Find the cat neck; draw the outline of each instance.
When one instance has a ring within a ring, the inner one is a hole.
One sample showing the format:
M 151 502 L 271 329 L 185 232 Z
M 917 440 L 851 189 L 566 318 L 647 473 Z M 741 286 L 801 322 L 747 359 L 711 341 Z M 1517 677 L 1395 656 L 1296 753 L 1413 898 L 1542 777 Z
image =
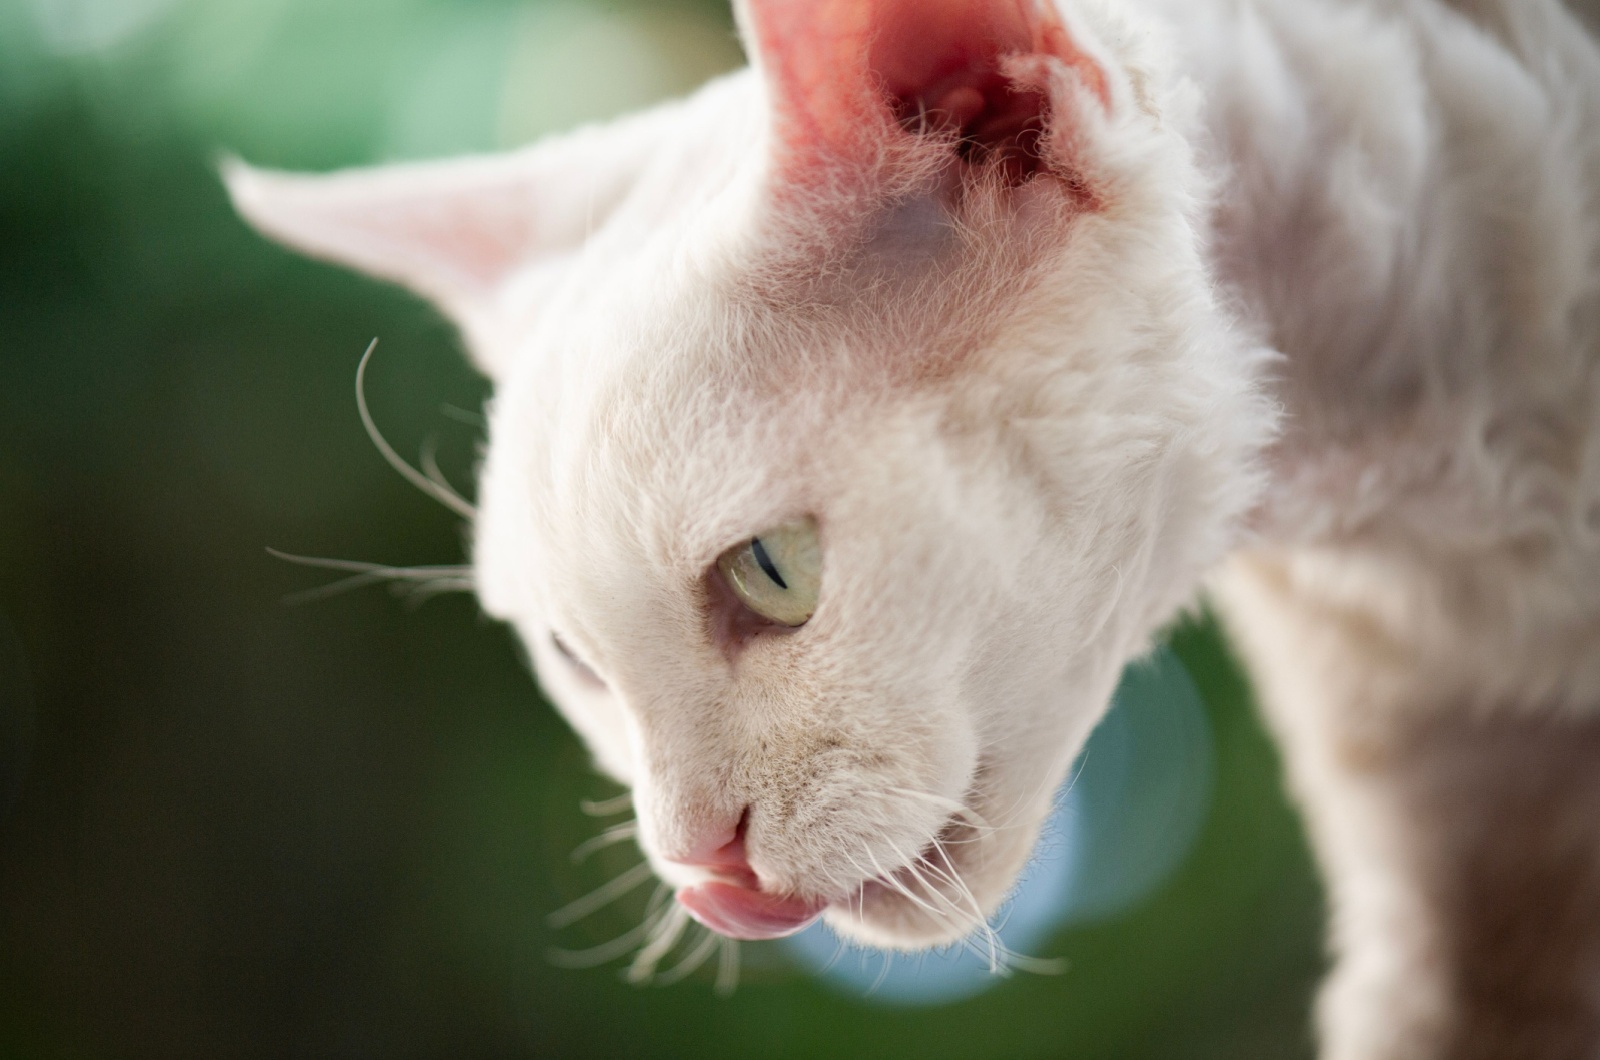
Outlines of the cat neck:
M 1553 422 L 1584 431 L 1583 386 L 1571 382 L 1592 357 L 1585 342 L 1600 314 L 1590 279 L 1597 251 L 1593 175 L 1600 172 L 1600 56 L 1580 25 L 1554 0 L 1476 0 L 1471 17 L 1441 3 L 1334 4 L 1311 0 L 1146 0 L 1175 28 L 1181 62 L 1203 91 L 1202 156 L 1216 184 L 1214 263 L 1250 321 L 1284 357 L 1274 382 L 1288 425 L 1271 458 L 1276 482 L 1258 523 L 1269 541 L 1331 543 L 1401 537 L 1446 515 L 1477 532 L 1506 515 L 1486 468 L 1461 468 L 1463 447 L 1492 443 L 1513 466 L 1549 438 L 1521 437 Z

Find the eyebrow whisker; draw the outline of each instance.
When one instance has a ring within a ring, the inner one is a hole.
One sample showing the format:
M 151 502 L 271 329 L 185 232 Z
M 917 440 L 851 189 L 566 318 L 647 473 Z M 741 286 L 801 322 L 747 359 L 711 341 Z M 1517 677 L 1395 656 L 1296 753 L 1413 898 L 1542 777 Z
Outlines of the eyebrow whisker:
M 359 416 L 369 439 L 387 463 L 417 489 L 464 518 L 471 520 L 476 518 L 476 510 L 472 504 L 462 497 L 446 482 L 437 481 L 413 466 L 398 454 L 379 430 L 370 412 L 365 394 L 365 376 L 368 365 L 378 343 L 375 337 L 364 352 L 358 364 L 355 380 L 355 392 Z

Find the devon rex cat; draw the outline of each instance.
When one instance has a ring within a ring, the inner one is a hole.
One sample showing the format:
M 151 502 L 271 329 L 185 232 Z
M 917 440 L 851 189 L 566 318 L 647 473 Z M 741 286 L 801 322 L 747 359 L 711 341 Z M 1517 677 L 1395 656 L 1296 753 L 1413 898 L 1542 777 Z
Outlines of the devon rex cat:
M 247 218 L 288 244 L 411 286 L 453 317 L 496 389 L 475 525 L 475 583 L 486 610 L 517 625 L 547 689 L 606 771 L 633 789 L 641 845 L 686 912 L 733 938 L 781 936 L 820 916 L 855 940 L 913 950 L 969 933 L 1006 897 L 1065 771 L 1103 711 L 1121 669 L 1210 578 L 1282 743 L 1331 890 L 1336 968 L 1320 1002 L 1323 1055 L 1334 1060 L 1600 1057 L 1600 104 L 1600 51 L 1571 13 L 1550 0 L 750 0 L 738 12 L 753 65 L 681 101 L 501 156 L 308 177 L 229 167 L 231 193 Z

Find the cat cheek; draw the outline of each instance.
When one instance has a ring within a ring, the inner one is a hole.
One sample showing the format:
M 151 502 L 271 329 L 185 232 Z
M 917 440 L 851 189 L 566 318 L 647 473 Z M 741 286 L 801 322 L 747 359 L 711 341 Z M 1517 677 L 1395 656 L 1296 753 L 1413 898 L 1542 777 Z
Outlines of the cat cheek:
M 602 692 L 607 690 L 607 685 L 597 672 L 572 650 L 558 634 L 551 632 L 550 642 L 561 661 L 580 685 L 591 691 Z
M 554 651 L 534 652 L 536 677 L 545 697 L 582 740 L 601 772 L 624 786 L 632 787 L 636 774 L 635 755 L 628 736 L 629 724 L 623 705 L 617 697 L 602 686 L 598 688 L 585 684 Z

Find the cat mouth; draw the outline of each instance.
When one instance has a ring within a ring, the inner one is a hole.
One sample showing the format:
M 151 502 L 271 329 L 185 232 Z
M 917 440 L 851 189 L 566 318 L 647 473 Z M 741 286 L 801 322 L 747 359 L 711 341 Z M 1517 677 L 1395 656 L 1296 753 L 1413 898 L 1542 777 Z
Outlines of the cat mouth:
M 781 938 L 799 932 L 817 920 L 830 903 L 823 901 L 781 896 L 722 880 L 713 880 L 681 889 L 676 893 L 677 901 L 701 924 L 728 938 L 750 941 Z
M 962 841 L 960 833 L 969 827 L 953 817 L 911 862 L 861 882 L 848 895 L 831 900 L 786 896 L 760 890 L 753 874 L 721 873 L 707 881 L 678 889 L 675 900 L 697 921 L 722 936 L 743 941 L 771 940 L 793 935 L 812 925 L 830 908 L 851 915 L 884 901 L 906 900 L 935 916 L 970 917 L 945 892 L 949 889 L 964 890 L 947 844 Z

